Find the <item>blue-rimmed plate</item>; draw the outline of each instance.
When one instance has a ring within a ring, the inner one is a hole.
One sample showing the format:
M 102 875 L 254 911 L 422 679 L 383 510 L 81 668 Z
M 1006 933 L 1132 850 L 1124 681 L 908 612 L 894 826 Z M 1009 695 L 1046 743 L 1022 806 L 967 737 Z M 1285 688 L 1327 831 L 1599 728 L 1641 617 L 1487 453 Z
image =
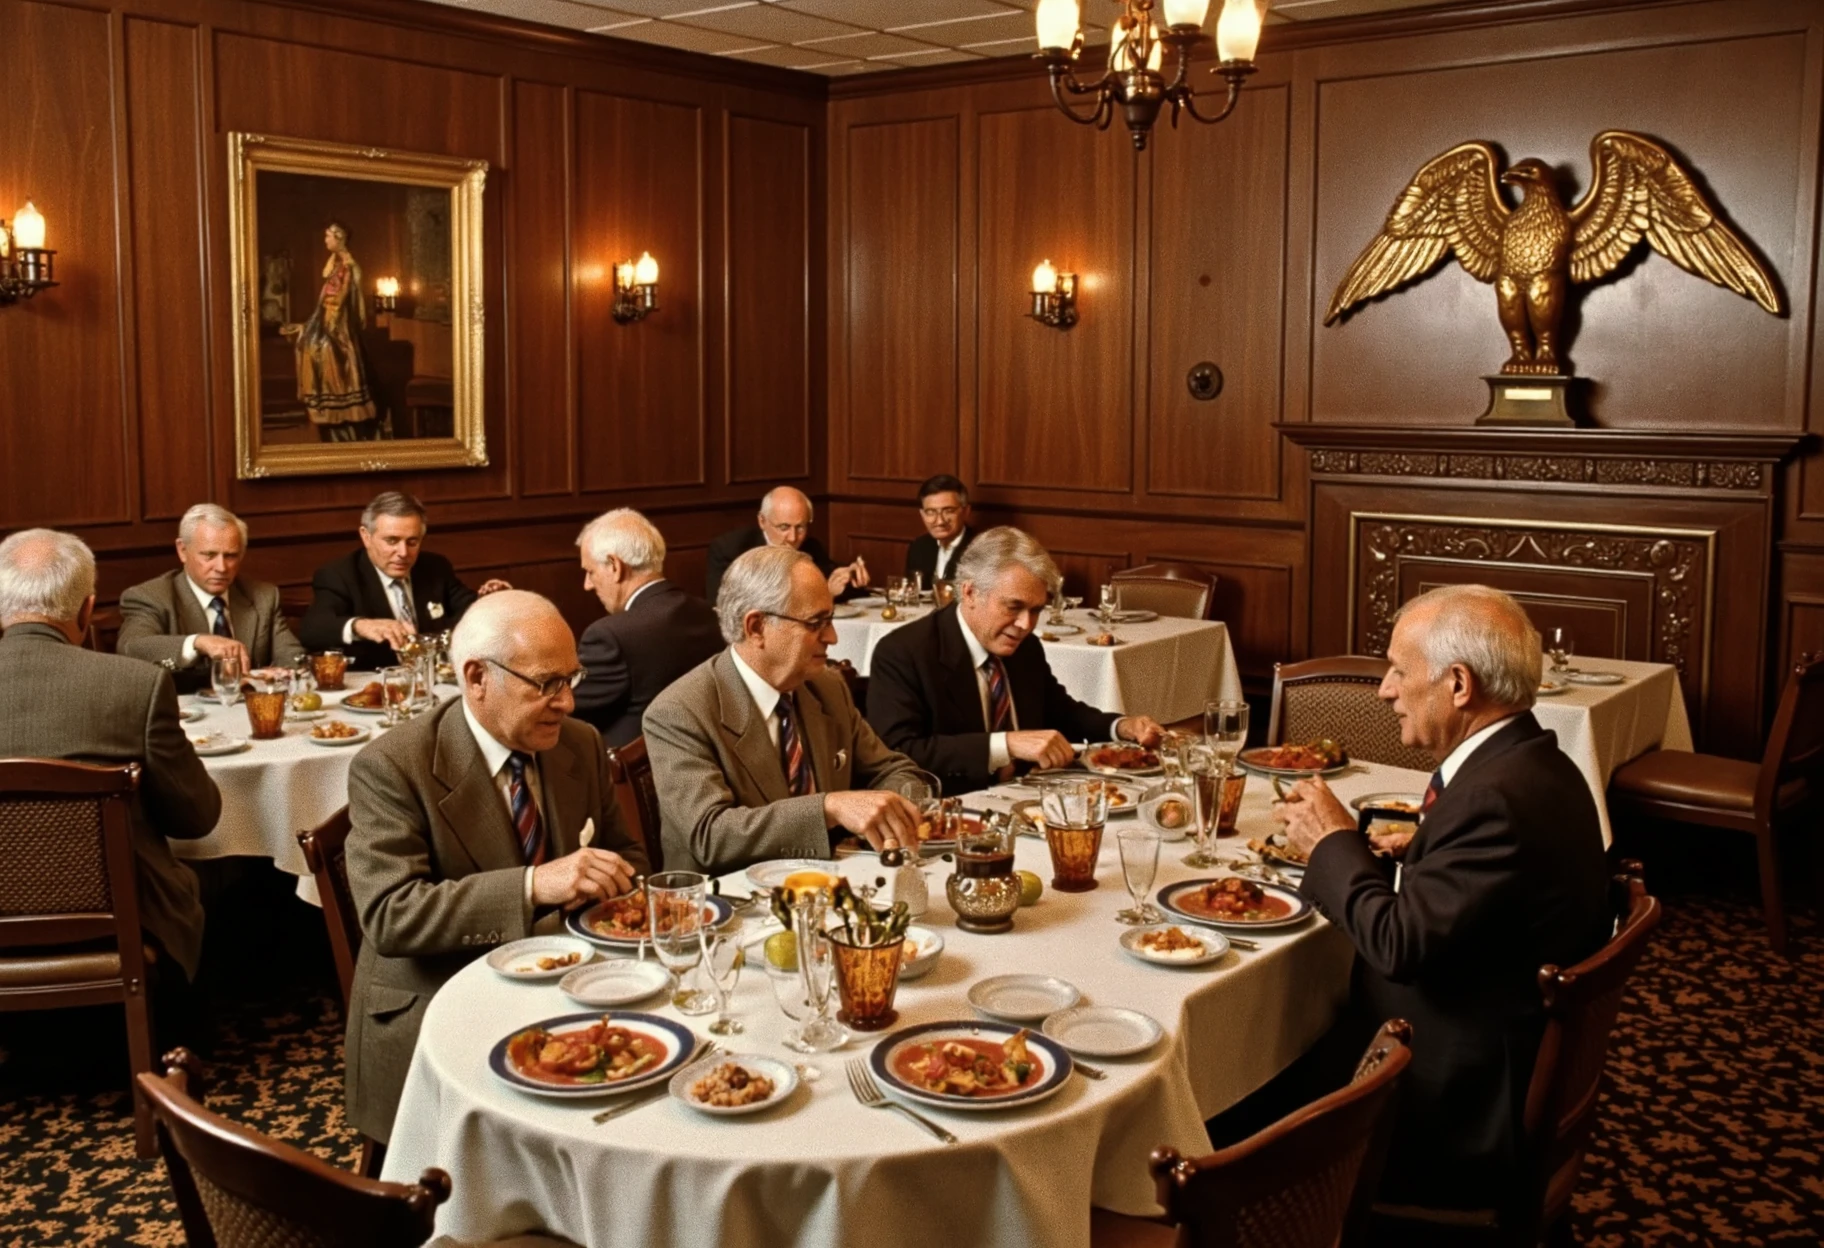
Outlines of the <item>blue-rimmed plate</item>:
M 1269 930 L 1291 926 L 1305 920 L 1312 911 L 1311 903 L 1295 890 L 1278 885 L 1250 880 L 1245 882 L 1253 885 L 1278 904 L 1270 908 L 1280 913 L 1257 919 L 1220 917 L 1198 903 L 1196 894 L 1220 881 L 1214 878 L 1201 878 L 1177 882 L 1160 889 L 1156 896 L 1156 902 L 1174 918 L 1228 930 Z
M 488 1063 L 495 1076 L 510 1086 L 532 1094 L 561 1100 L 584 1099 L 618 1094 L 666 1081 L 695 1055 L 698 1039 L 688 1028 L 668 1018 L 648 1013 L 611 1013 L 594 1011 L 557 1016 L 523 1026 L 501 1038 L 490 1051 Z M 662 1058 L 625 1080 L 596 1083 L 550 1083 L 524 1073 L 508 1060 L 508 1048 L 515 1037 L 534 1028 L 561 1035 L 593 1026 L 606 1018 L 610 1026 L 624 1028 L 660 1049 Z
M 627 894 L 571 911 L 566 915 L 565 924 L 569 932 L 601 948 L 623 952 L 637 951 L 646 938 L 640 934 L 618 935 L 609 930 L 598 929 L 596 923 L 600 920 L 602 908 L 622 900 Z M 733 916 L 733 906 L 719 896 L 711 895 L 705 898 L 705 918 L 712 928 L 719 928 Z
M 980 1020 L 927 1023 L 903 1028 L 882 1039 L 870 1054 L 869 1063 L 881 1088 L 898 1097 L 921 1105 L 960 1111 L 993 1111 L 1032 1104 L 1056 1093 L 1068 1080 L 1074 1067 L 1071 1056 L 1062 1046 L 1035 1030 Z M 949 1040 L 984 1042 L 1002 1045 L 1020 1030 L 1026 1030 L 1027 1051 L 1038 1070 L 1018 1091 L 988 1096 L 971 1096 L 930 1091 L 897 1072 L 902 1056 Z
M 1276 747 L 1263 747 L 1241 750 L 1237 757 L 1237 762 L 1243 769 L 1260 775 L 1293 778 L 1301 778 L 1309 776 L 1331 776 L 1347 770 L 1352 764 L 1346 754 L 1336 763 L 1321 768 L 1276 766 L 1267 761 L 1272 757 Z

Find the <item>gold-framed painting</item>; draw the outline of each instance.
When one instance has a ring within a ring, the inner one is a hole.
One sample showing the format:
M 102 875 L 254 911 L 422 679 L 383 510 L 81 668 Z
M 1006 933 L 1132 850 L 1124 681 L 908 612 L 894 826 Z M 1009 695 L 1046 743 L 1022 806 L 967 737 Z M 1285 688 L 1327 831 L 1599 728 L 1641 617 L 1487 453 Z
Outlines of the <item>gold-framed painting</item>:
M 486 465 L 484 416 L 483 197 L 486 161 L 234 132 L 229 135 L 237 474 L 241 478 Z

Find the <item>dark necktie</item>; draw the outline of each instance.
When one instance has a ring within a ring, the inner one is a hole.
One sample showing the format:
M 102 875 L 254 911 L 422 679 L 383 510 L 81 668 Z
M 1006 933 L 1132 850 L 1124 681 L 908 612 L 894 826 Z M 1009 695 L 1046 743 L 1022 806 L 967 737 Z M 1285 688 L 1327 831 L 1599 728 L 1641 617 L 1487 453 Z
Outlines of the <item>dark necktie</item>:
M 232 637 L 232 631 L 228 620 L 224 601 L 222 597 L 217 595 L 210 600 L 209 607 L 213 615 L 212 633 L 217 636 L 224 637 Z
M 775 713 L 779 721 L 779 743 L 782 765 L 790 794 L 795 797 L 817 792 L 815 777 L 795 722 L 796 718 L 791 698 L 783 694 L 776 704 Z
M 1012 706 L 1009 687 L 1004 666 L 998 656 L 990 655 L 982 662 L 981 669 L 987 677 L 989 718 L 987 730 L 991 733 L 1012 730 Z
M 523 860 L 529 865 L 536 866 L 544 863 L 546 848 L 544 834 L 538 808 L 526 779 L 526 769 L 532 760 L 530 755 L 517 751 L 511 752 L 506 764 L 509 772 L 508 797 L 512 821 L 521 846 Z
M 1421 802 L 1420 813 L 1421 822 L 1440 797 L 1445 787 L 1441 771 L 1434 771 Z

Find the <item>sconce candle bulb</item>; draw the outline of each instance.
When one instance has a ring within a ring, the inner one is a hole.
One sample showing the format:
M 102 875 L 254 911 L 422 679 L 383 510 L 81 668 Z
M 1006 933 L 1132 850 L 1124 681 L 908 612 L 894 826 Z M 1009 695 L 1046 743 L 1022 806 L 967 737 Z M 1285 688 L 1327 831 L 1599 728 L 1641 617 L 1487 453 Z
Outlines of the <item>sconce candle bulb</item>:
M 1210 0 L 1164 0 L 1163 8 L 1167 27 L 1188 26 L 1201 27 L 1207 15 Z
M 1251 64 L 1259 43 L 1262 25 L 1260 13 L 1254 0 L 1226 0 L 1218 22 L 1216 37 L 1219 60 L 1225 64 L 1244 63 Z
M 649 252 L 643 252 L 634 266 L 634 283 L 641 286 L 656 286 L 659 279 L 659 265 Z
M 396 311 L 400 285 L 399 280 L 394 277 L 381 277 L 375 280 L 375 311 L 381 313 L 391 313 Z
M 1040 0 L 1036 13 L 1037 35 L 1039 48 L 1069 50 L 1076 44 L 1079 26 L 1079 9 L 1077 0 Z
M 5 221 L 0 221 L 0 307 L 34 296 L 39 291 L 59 284 L 53 278 L 54 250 L 45 248 L 46 230 L 45 219 L 29 199 L 16 214 L 10 229 Z
M 614 265 L 615 295 L 611 313 L 616 321 L 623 324 L 639 321 L 657 309 L 657 288 L 659 273 L 659 265 L 649 252 L 643 251 L 637 260 L 623 260 Z
M 36 250 L 44 248 L 46 234 L 45 219 L 29 198 L 26 203 L 16 214 L 13 226 L 13 233 L 16 246 L 23 250 Z
M 1076 300 L 1077 274 L 1058 272 L 1047 258 L 1033 271 L 1031 297 L 1032 307 L 1028 314 L 1033 319 L 1055 328 L 1066 329 L 1077 322 Z

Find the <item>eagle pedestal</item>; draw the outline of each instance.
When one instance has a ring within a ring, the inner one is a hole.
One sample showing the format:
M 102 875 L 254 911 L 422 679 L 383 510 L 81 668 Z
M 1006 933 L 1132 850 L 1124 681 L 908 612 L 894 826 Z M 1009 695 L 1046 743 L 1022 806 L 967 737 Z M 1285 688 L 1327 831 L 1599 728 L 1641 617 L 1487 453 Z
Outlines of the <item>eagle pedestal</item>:
M 1573 380 L 1570 376 L 1559 374 L 1533 376 L 1514 374 L 1485 375 L 1491 391 L 1490 405 L 1476 421 L 1477 426 L 1500 426 L 1542 428 L 1567 428 L 1576 426 L 1567 406 L 1567 396 Z

